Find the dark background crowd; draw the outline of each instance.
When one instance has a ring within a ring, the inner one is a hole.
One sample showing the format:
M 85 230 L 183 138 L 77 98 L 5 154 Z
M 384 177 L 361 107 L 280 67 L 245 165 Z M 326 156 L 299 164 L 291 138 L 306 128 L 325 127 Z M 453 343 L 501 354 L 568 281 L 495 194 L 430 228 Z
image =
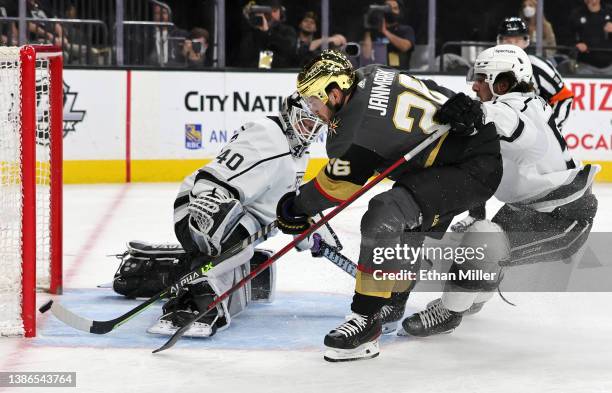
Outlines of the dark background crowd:
M 470 61 L 481 47 L 466 44 L 451 46 L 443 44 L 453 41 L 495 42 L 500 23 L 505 17 L 518 16 L 525 20 L 532 45 L 536 45 L 536 16 L 537 0 L 492 1 L 488 0 L 437 0 L 435 54 L 428 48 L 428 0 L 329 0 L 329 36 L 322 40 L 321 1 L 317 0 L 225 0 L 225 45 L 216 47 L 218 4 L 215 0 L 124 0 L 123 21 L 123 49 L 118 56 L 115 0 L 26 0 L 28 19 L 26 37 L 28 42 L 51 43 L 62 46 L 67 64 L 88 65 L 125 65 L 199 68 L 218 66 L 223 56 L 225 66 L 269 69 L 300 67 L 322 49 L 328 47 L 346 51 L 357 64 L 384 63 L 404 69 L 431 70 L 428 57 L 450 53 Z M 563 69 L 569 72 L 579 70 L 588 73 L 609 73 L 612 62 L 612 8 L 606 0 L 545 0 L 544 5 L 543 56 L 554 61 L 569 60 L 571 66 Z M 0 0 L 0 45 L 16 45 L 18 41 L 18 0 Z

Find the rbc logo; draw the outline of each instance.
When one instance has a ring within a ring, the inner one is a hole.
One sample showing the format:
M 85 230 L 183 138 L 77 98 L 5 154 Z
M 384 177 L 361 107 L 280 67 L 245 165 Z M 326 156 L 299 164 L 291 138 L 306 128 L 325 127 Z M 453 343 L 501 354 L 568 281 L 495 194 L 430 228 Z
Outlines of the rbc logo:
M 185 145 L 186 149 L 194 150 L 202 148 L 202 128 L 201 124 L 185 124 Z

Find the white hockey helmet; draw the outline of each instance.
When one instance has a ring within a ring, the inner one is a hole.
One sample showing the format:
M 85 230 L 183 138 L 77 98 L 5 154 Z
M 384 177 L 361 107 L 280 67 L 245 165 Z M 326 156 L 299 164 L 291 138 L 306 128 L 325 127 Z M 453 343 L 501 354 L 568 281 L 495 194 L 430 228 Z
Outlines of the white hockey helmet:
M 523 82 L 530 83 L 533 73 L 531 63 L 528 56 L 524 50 L 514 45 L 510 45 L 504 44 L 489 48 L 480 53 L 477 58 L 474 65 L 468 74 L 467 78 L 468 82 L 474 82 L 477 75 L 483 75 L 494 96 L 499 96 L 495 92 L 493 86 L 499 74 L 509 72 L 513 73 L 518 83 Z
M 292 149 L 292 154 L 297 157 L 301 157 L 308 147 L 321 132 L 327 132 L 327 124 L 312 112 L 303 98 L 302 98 L 297 91 L 284 99 L 281 107 L 280 118 L 283 125 L 283 129 L 288 139 Z

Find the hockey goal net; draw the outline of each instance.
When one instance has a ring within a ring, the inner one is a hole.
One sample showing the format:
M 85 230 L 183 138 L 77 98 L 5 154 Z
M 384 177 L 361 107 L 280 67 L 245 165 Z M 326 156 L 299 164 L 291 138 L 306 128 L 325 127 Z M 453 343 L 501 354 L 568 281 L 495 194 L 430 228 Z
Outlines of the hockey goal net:
M 61 257 L 62 253 L 61 231 L 62 177 L 63 90 L 61 49 L 49 46 L 25 46 L 21 47 L 0 47 L 0 335 L 9 336 L 15 335 L 36 336 L 36 288 L 56 293 L 61 293 L 62 277 Z

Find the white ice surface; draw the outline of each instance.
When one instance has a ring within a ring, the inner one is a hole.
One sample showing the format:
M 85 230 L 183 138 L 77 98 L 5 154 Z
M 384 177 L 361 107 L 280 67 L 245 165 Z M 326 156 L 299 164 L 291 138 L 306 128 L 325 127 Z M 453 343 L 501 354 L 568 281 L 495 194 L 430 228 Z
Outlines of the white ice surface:
M 63 345 L 62 336 L 52 337 L 53 344 L 45 337 L 27 340 L 19 338 L 0 339 L 0 371 L 77 371 L 77 388 L 51 389 L 52 392 L 240 392 L 497 392 L 612 392 L 612 293 L 516 294 L 512 293 L 510 298 L 520 306 L 511 308 L 496 296 L 481 313 L 466 319 L 453 334 L 425 339 L 397 339 L 384 345 L 378 359 L 332 365 L 322 360 L 322 339 L 327 330 L 336 326 L 335 322 L 320 331 L 320 346 L 296 350 L 191 348 L 185 344 L 156 356 L 150 352 L 160 341 L 152 342 L 151 347 L 88 346 L 86 335 L 76 347 L 69 337 L 64 338 L 69 345 Z M 105 255 L 122 252 L 126 240 L 170 241 L 174 239 L 172 227 L 172 204 L 178 184 L 134 184 L 126 185 L 65 186 L 64 243 L 65 288 L 86 289 L 111 280 L 118 263 Z M 349 298 L 353 290 L 353 280 L 330 263 L 312 259 L 306 254 L 292 252 L 279 261 L 278 291 L 333 293 Z M 367 204 L 365 197 L 332 222 L 343 241 L 347 256 L 356 257 L 359 238 L 359 219 Z M 612 186 L 597 185 L 596 190 L 600 205 L 594 231 L 611 231 Z M 421 309 L 436 294 L 418 293 L 411 297 L 409 304 L 412 309 Z M 266 243 L 268 247 L 278 249 L 290 239 L 281 235 Z M 52 326 L 52 316 L 46 314 L 38 318 L 40 331 Z M 43 392 L 50 389 L 32 388 L 0 388 L 0 391 Z M 41 294 L 38 300 L 40 304 L 50 297 Z M 253 331 L 253 341 L 264 332 Z M 112 333 L 121 338 L 122 330 Z M 117 315 L 111 308 L 109 315 Z

